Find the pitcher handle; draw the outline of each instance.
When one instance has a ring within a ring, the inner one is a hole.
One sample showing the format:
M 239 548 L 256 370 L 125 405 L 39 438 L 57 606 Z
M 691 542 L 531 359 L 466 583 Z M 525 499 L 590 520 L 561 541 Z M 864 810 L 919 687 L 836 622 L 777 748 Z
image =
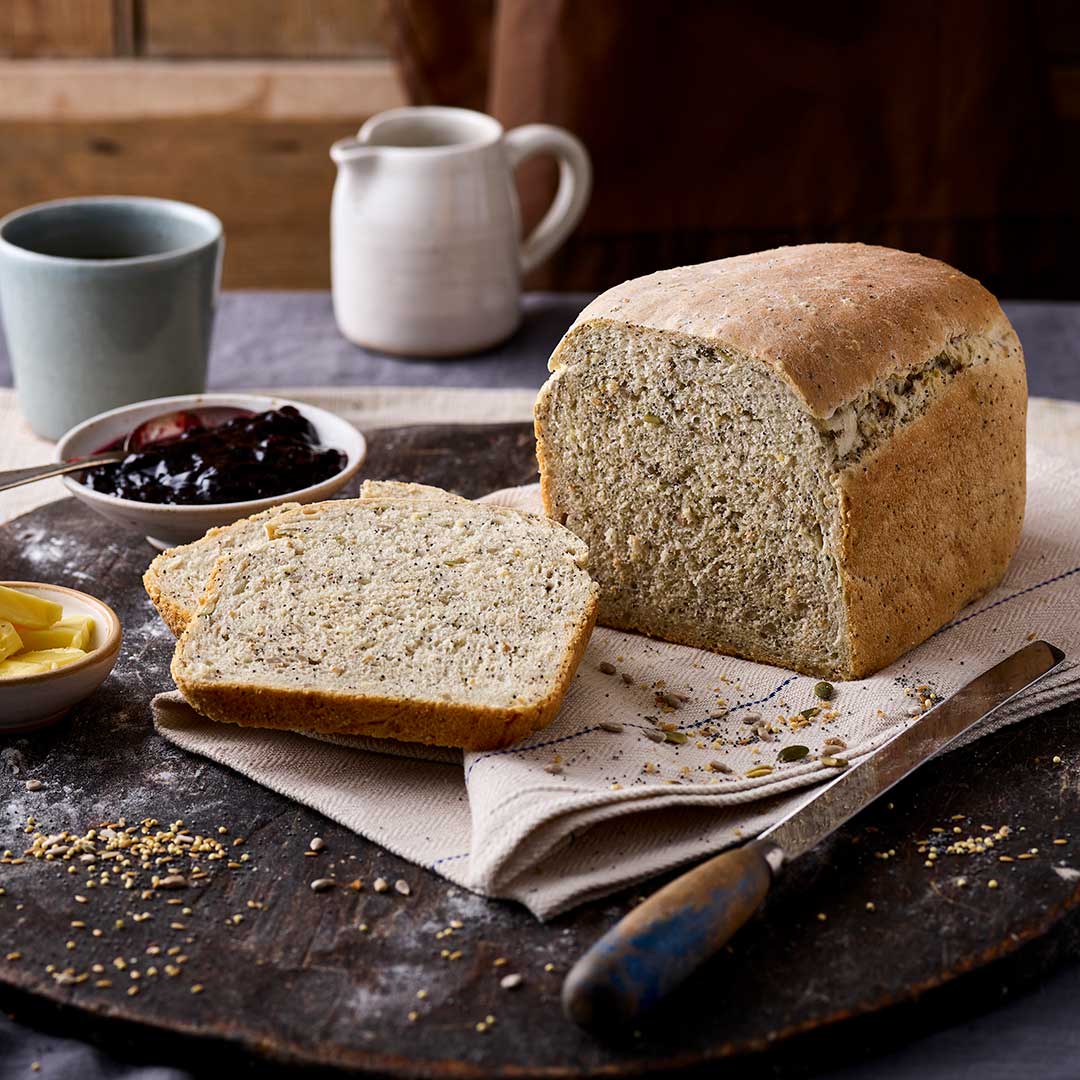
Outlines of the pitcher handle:
M 579 222 L 587 205 L 591 191 L 592 171 L 589 156 L 582 142 L 566 130 L 548 124 L 531 124 L 516 128 L 506 133 L 504 140 L 511 168 L 515 169 L 528 158 L 541 153 L 550 153 L 557 159 L 559 167 L 559 182 L 555 196 L 545 215 L 532 232 L 521 244 L 520 265 L 522 274 L 526 274 L 551 256 L 564 242 Z

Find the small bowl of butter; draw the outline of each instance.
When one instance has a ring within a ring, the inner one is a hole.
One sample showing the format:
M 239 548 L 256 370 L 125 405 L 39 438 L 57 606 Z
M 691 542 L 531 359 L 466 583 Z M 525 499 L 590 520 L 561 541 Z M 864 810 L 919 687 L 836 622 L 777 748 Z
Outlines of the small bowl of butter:
M 14 581 L 0 583 L 0 735 L 46 726 L 59 720 L 76 704 L 94 692 L 111 672 L 118 657 L 122 636 L 121 625 L 113 609 L 93 596 L 69 588 L 44 583 Z

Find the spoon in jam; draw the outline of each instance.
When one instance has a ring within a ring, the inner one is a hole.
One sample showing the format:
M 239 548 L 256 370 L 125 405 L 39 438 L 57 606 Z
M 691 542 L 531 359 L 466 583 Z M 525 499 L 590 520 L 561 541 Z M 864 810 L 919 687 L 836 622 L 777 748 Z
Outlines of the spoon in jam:
M 0 492 L 40 480 L 83 471 L 97 466 L 118 463 L 128 455 L 177 437 L 194 428 L 213 428 L 237 417 L 254 415 L 250 410 L 229 406 L 208 406 L 196 409 L 178 410 L 153 417 L 143 422 L 125 437 L 113 441 L 87 457 L 20 469 L 0 471 Z

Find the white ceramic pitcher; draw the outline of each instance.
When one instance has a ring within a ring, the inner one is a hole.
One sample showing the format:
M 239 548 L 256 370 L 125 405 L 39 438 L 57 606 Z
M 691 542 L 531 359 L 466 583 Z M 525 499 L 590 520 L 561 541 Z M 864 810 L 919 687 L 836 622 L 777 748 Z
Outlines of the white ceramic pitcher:
M 591 189 L 591 167 L 583 144 L 571 134 L 551 125 L 531 124 L 506 132 L 493 117 L 468 110 L 443 107 L 407 107 L 387 111 L 368 120 L 356 136 L 335 142 L 330 155 L 338 167 L 331 212 L 332 286 L 335 316 L 342 335 L 357 344 L 392 353 L 431 356 L 459 354 L 483 349 L 506 339 L 520 323 L 520 277 L 553 254 L 581 219 Z M 532 234 L 522 242 L 513 170 L 528 157 L 547 152 L 559 159 L 559 185 L 553 203 Z

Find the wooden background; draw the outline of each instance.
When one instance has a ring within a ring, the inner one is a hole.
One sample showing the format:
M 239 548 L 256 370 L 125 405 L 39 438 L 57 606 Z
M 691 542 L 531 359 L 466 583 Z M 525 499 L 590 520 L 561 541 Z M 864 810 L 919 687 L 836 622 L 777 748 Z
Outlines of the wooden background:
M 405 95 L 383 41 L 381 0 L 0 0 L 0 214 L 34 201 L 79 194 L 134 193 L 174 197 L 209 207 L 224 219 L 228 241 L 224 280 L 227 287 L 328 288 L 328 213 L 334 171 L 327 154 L 329 145 L 378 110 L 405 103 Z M 1066 129 L 1066 153 L 1080 176 L 1080 0 L 1036 0 L 1058 110 Z
M 355 130 L 371 114 L 406 102 L 381 38 L 382 10 L 379 0 L 0 0 L 0 215 L 28 203 L 71 195 L 117 193 L 166 196 L 204 205 L 223 218 L 227 236 L 225 287 L 324 288 L 329 287 L 329 200 L 335 172 L 327 154 L 331 142 Z

